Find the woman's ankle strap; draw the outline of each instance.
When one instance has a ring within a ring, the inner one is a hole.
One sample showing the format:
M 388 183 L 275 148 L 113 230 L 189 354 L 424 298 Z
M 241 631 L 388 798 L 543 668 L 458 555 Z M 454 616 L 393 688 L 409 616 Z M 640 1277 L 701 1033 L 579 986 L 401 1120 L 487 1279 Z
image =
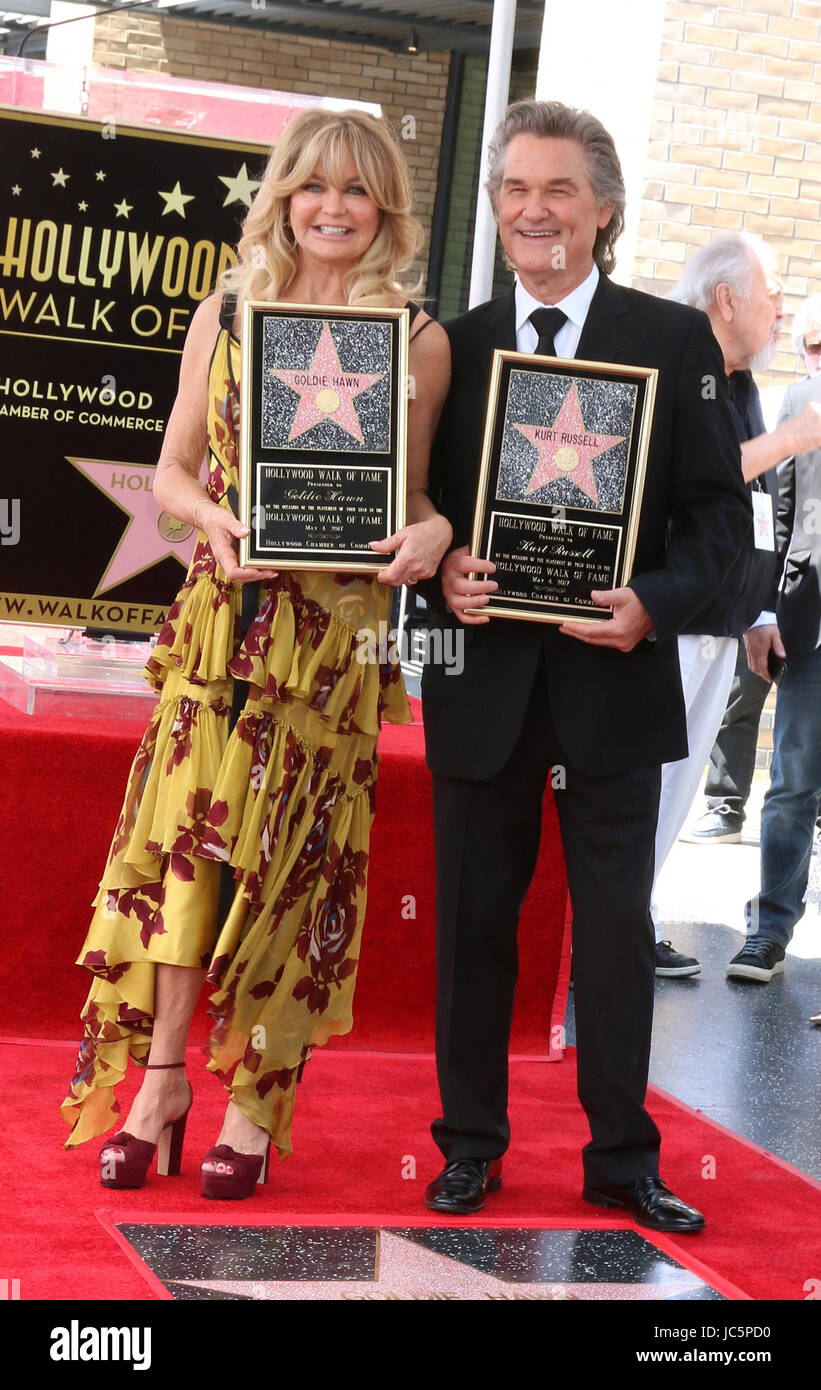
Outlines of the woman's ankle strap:
M 186 1065 L 185 1060 L 179 1062 L 173 1063 L 155 1064 L 147 1063 L 145 1069 L 170 1069 L 182 1067 Z

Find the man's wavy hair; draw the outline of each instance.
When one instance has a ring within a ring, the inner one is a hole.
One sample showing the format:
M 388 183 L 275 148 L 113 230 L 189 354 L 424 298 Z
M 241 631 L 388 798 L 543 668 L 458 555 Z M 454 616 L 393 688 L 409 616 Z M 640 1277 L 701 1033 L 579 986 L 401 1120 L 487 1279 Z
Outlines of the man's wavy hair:
M 583 149 L 585 166 L 598 207 L 611 205 L 614 210 L 606 227 L 598 230 L 593 249 L 593 257 L 601 273 L 611 273 L 615 264 L 614 246 L 624 227 L 625 190 L 620 163 L 612 138 L 600 121 L 589 112 L 566 106 L 558 101 L 542 101 L 526 99 L 509 106 L 489 145 L 489 168 L 486 188 L 498 220 L 498 204 L 508 147 L 515 136 L 522 135 L 575 140 Z
M 347 303 L 363 305 L 385 305 L 402 289 L 397 278 L 408 270 L 423 241 L 423 229 L 412 213 L 412 194 L 408 167 L 386 121 L 357 110 L 334 111 L 312 106 L 290 118 L 274 147 L 257 193 L 244 222 L 238 247 L 239 263 L 222 273 L 221 289 L 238 294 L 238 299 L 276 300 L 294 278 L 299 264 L 299 253 L 288 218 L 290 198 L 320 165 L 327 179 L 340 182 L 348 157 L 352 158 L 367 194 L 380 211 L 378 231 L 372 244 L 346 277 Z

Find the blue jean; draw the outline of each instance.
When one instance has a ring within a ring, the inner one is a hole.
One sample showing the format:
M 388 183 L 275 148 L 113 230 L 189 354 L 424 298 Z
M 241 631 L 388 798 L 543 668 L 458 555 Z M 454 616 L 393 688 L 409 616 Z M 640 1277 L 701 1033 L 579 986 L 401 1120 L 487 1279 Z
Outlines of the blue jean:
M 761 892 L 745 906 L 748 931 L 787 947 L 795 926 L 803 914 L 816 819 L 821 791 L 821 646 L 811 653 L 788 657 L 787 672 L 777 695 L 771 782 L 763 803 L 761 827 Z

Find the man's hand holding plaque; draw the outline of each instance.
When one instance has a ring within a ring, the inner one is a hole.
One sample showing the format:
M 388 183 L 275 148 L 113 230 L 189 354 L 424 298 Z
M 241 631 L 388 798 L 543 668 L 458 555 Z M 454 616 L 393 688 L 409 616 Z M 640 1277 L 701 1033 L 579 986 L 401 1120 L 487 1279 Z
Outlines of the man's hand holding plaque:
M 583 641 L 589 645 L 604 646 L 627 652 L 631 650 L 649 635 L 653 626 L 652 620 L 643 603 L 634 590 L 628 586 L 608 591 L 592 591 L 590 597 L 595 604 L 605 607 L 613 614 L 609 622 L 596 624 L 588 622 L 564 623 L 559 630 L 562 634 L 571 636 Z
M 476 606 L 486 604 L 490 595 L 498 590 L 498 584 L 491 578 L 496 566 L 491 562 L 482 560 L 468 554 L 468 546 L 449 552 L 442 564 L 442 588 L 445 599 L 451 609 L 465 625 L 479 625 L 487 623 L 490 619 Z M 485 575 L 484 580 L 476 577 L 481 575 Z

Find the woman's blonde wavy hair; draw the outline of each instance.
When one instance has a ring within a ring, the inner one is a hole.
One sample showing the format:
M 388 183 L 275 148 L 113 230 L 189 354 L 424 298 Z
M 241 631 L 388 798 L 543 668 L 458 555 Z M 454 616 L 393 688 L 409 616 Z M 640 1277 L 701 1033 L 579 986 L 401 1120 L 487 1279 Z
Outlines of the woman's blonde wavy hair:
M 262 181 L 244 223 L 238 249 L 239 263 L 222 273 L 221 289 L 236 294 L 240 303 L 246 299 L 274 301 L 286 290 L 298 270 L 299 252 L 288 219 L 290 197 L 319 166 L 328 180 L 339 184 L 350 154 L 367 194 L 381 212 L 377 235 L 365 254 L 345 277 L 347 303 L 377 306 L 391 301 L 397 293 L 418 293 L 419 285 L 404 290 L 397 279 L 410 265 L 422 245 L 423 229 L 411 212 L 411 187 L 408 167 L 385 121 L 356 110 L 331 111 L 315 107 L 302 110 L 287 123 L 271 155 Z

